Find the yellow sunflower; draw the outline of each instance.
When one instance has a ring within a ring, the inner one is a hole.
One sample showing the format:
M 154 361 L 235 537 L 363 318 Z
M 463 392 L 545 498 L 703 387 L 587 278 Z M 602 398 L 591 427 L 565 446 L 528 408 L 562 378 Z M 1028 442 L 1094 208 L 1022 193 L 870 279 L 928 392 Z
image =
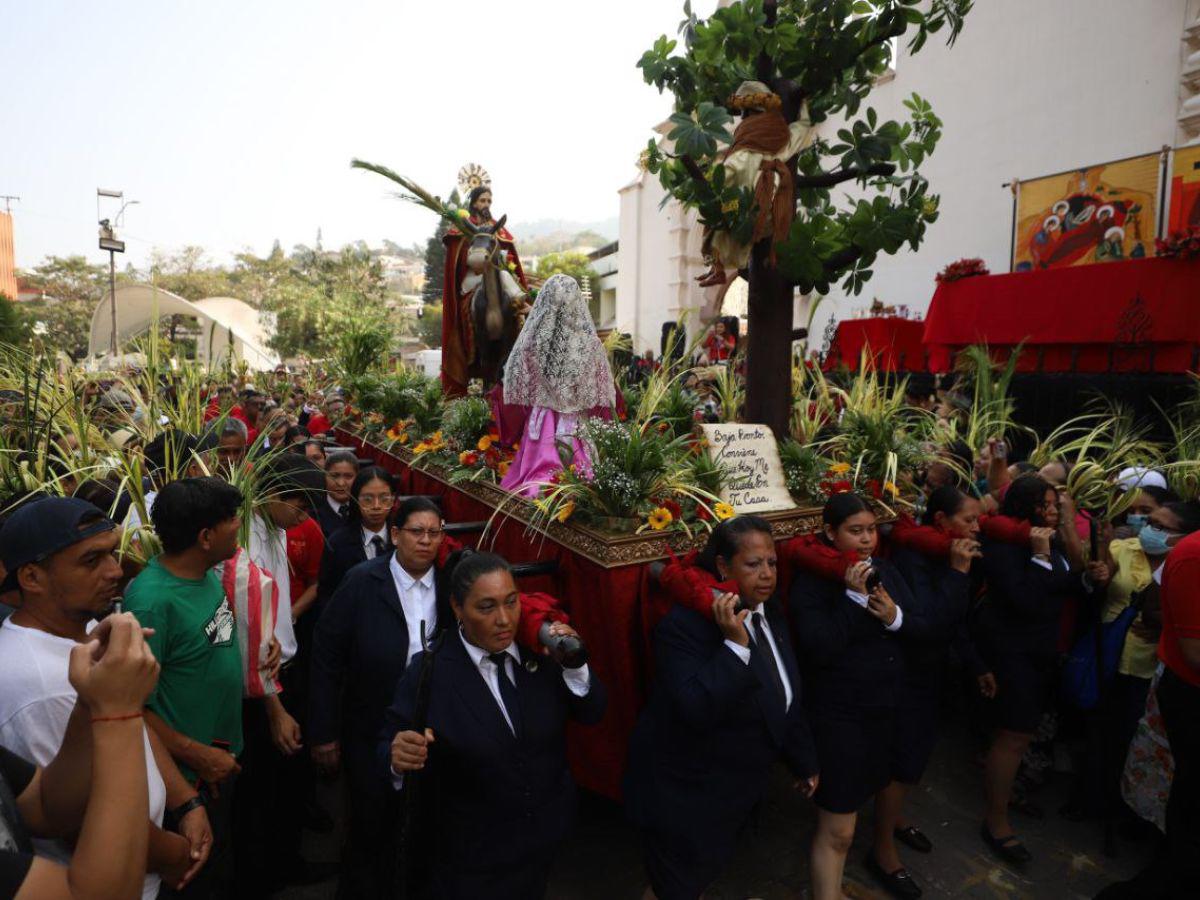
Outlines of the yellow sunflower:
M 713 512 L 716 518 L 720 521 L 724 521 L 731 518 L 735 515 L 735 511 L 731 505 L 723 502 L 717 502 L 713 508 Z
M 560 508 L 554 516 L 555 520 L 561 523 L 565 523 L 574 512 L 576 505 L 574 500 L 570 500 Z
M 841 462 L 831 465 L 829 470 L 831 474 L 838 475 L 842 475 L 848 473 L 851 469 L 850 463 Z
M 663 507 L 658 507 L 651 512 L 648 518 L 648 523 L 653 530 L 660 531 L 664 529 L 672 523 L 673 517 L 670 511 Z
M 889 481 L 884 481 L 883 488 L 884 492 L 895 498 L 899 495 L 899 489 L 897 485 Z

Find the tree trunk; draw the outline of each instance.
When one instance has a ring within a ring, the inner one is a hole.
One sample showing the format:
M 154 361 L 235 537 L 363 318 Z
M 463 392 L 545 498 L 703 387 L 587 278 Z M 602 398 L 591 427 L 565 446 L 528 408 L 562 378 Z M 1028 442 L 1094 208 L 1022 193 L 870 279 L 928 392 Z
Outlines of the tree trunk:
M 761 242 L 753 250 L 750 268 L 748 305 L 748 351 L 746 373 L 746 418 L 748 422 L 765 424 L 772 428 L 779 441 L 790 435 L 791 392 L 791 357 L 793 322 L 793 288 L 768 261 L 768 242 Z
M 791 351 L 793 335 L 793 288 L 769 261 L 770 239 L 759 242 L 753 249 L 750 266 L 748 302 L 748 327 L 745 413 L 748 422 L 768 425 L 780 442 L 790 435 L 791 395 Z M 798 120 L 803 100 L 796 86 L 776 79 L 774 61 L 763 52 L 757 63 L 757 77 L 779 93 L 783 102 L 782 113 L 789 123 Z M 777 17 L 777 0 L 764 0 L 764 10 L 767 28 L 773 27 Z M 796 158 L 786 162 L 794 178 L 796 174 Z

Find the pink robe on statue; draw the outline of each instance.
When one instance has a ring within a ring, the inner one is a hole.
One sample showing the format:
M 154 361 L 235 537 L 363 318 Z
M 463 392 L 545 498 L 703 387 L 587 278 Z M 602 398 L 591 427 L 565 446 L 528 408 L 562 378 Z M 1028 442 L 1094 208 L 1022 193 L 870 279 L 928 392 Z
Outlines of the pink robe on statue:
M 549 482 L 563 466 L 558 450 L 558 438 L 570 441 L 577 470 L 590 475 L 591 467 L 587 448 L 574 434 L 586 418 L 612 419 L 612 409 L 599 405 L 582 414 L 561 414 L 544 407 L 529 407 L 504 403 L 503 387 L 498 383 L 489 393 L 494 419 L 497 424 L 499 442 L 508 447 L 520 440 L 520 445 L 507 473 L 501 481 L 501 488 L 533 498 L 537 496 L 542 485 Z M 618 415 L 624 409 L 623 399 L 617 391 Z

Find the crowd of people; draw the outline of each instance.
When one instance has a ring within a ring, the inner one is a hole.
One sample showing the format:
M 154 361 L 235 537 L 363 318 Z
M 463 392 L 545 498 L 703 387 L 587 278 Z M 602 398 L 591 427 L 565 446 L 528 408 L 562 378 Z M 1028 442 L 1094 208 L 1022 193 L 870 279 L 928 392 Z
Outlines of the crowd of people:
M 458 544 L 432 497 L 402 497 L 392 474 L 339 447 L 333 437 L 347 400 L 337 389 L 315 396 L 282 380 L 274 392 L 210 384 L 201 434 L 166 429 L 142 448 L 130 437 L 123 449 L 144 459 L 143 501 L 134 504 L 118 484 L 81 480 L 64 496 L 30 495 L 7 507 L 0 537 L 4 621 L 0 629 L 0 897 L 264 898 L 291 883 L 320 881 L 336 873 L 302 857 L 304 831 L 332 832 L 335 818 L 319 803 L 318 779 L 340 778 L 346 811 L 338 896 L 544 897 L 556 851 L 570 833 L 577 799 L 566 756 L 566 722 L 596 723 L 605 715 L 606 689 L 582 655 L 563 657 L 554 638 L 579 638 L 557 599 L 523 591 L 505 559 Z M 966 717 L 981 741 L 980 847 L 1011 866 L 1024 866 L 1040 849 L 1025 844 L 1009 811 L 1028 807 L 1048 749 L 1084 734 L 1069 815 L 1105 817 L 1134 832 L 1148 818 L 1166 830 L 1162 852 L 1135 881 L 1107 888 L 1104 897 L 1185 897 L 1196 888 L 1200 827 L 1200 504 L 1174 496 L 1160 472 L 1133 468 L 1118 479 L 1129 500 L 1111 523 L 1077 509 L 1065 460 L 1034 469 L 993 440 L 979 456 L 953 446 L 912 478 L 920 491 L 915 516 L 880 517 L 878 506 L 850 489 L 827 498 L 821 531 L 778 544 L 766 519 L 741 514 L 714 527 L 704 547 L 656 573 L 662 602 L 652 632 L 653 682 L 628 748 L 623 800 L 643 847 L 648 897 L 699 898 L 721 876 L 781 763 L 817 811 L 809 867 L 814 900 L 839 899 L 859 811 L 874 805 L 868 870 L 895 897 L 922 895 L 900 852 L 939 852 L 904 804 L 930 764 L 948 699 L 970 693 Z M 1079 650 L 1097 633 L 1115 650 L 1097 678 L 1071 681 Z M 1172 766 L 1154 783 L 1137 743 L 1160 722 Z M 1169 802 L 1130 792 L 1127 757 L 1144 785 L 1169 783 Z M 255 503 L 247 505 L 244 472 L 255 472 Z M 146 551 L 139 567 L 123 529 Z M 108 389 L 88 402 L 122 403 Z

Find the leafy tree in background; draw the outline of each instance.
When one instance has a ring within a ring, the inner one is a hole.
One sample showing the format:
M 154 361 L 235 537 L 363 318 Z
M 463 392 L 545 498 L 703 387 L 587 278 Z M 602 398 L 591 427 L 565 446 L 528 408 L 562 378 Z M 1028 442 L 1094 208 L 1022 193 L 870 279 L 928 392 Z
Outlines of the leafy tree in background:
M 30 324 L 16 302 L 0 292 L 0 344 L 23 345 L 29 339 L 31 331 Z
M 417 323 L 417 335 L 420 341 L 430 348 L 440 347 L 442 343 L 442 330 L 443 316 L 441 307 L 428 306 L 424 311 Z
M 450 226 L 447 221 L 439 217 L 434 233 L 427 241 L 425 252 L 424 269 L 425 280 L 422 290 L 422 299 L 426 305 L 440 305 L 443 298 L 444 282 L 445 248 L 442 241 Z M 454 189 L 451 194 L 448 202 L 459 207 L 462 203 L 458 190 Z M 440 345 L 440 335 L 437 343 Z
M 919 246 L 927 226 L 937 219 L 938 199 L 917 169 L 939 141 L 941 124 L 926 101 L 915 95 L 906 101 L 910 122 L 880 121 L 875 110 L 862 104 L 891 61 L 892 43 L 909 35 L 908 50 L 915 55 L 932 35 L 944 29 L 952 45 L 974 0 L 742 0 L 701 21 L 691 11 L 690 1 L 685 4 L 684 47 L 677 53 L 678 42 L 662 35 L 637 63 L 647 82 L 675 96 L 669 147 L 650 141 L 646 163 L 674 199 L 695 210 L 708 229 L 749 236 L 755 210 L 753 200 L 725 183 L 718 153 L 731 137 L 725 103 L 744 80 L 760 80 L 781 98 L 784 118 L 793 124 L 806 109 L 815 126 L 836 116 L 845 122 L 832 134 L 829 127 L 818 129 L 819 139 L 786 162 L 797 191 L 786 240 L 774 247 L 777 262 L 772 263 L 770 238 L 755 244 L 749 267 L 749 320 L 746 417 L 769 425 L 781 439 L 788 433 L 791 380 L 780 375 L 790 370 L 792 341 L 805 335 L 792 329 L 793 292 L 825 294 L 836 281 L 856 295 L 870 277 L 876 256 Z M 833 187 L 856 182 L 862 199 L 833 198 Z
M 43 299 L 26 303 L 24 309 L 29 321 L 45 325 L 40 340 L 44 349 L 50 352 L 64 352 L 74 358 L 81 358 L 87 354 L 92 317 L 98 302 L 109 289 L 107 266 L 89 263 L 81 254 L 67 257 L 47 256 L 40 265 L 21 274 L 21 279 L 42 294 Z
M 550 253 L 539 258 L 535 274 L 538 281 L 544 281 L 554 274 L 564 274 L 574 278 L 583 288 L 586 279 L 592 291 L 592 301 L 590 309 L 593 320 L 597 320 L 599 308 L 598 277 L 592 267 L 588 256 L 582 253 L 565 252 Z

